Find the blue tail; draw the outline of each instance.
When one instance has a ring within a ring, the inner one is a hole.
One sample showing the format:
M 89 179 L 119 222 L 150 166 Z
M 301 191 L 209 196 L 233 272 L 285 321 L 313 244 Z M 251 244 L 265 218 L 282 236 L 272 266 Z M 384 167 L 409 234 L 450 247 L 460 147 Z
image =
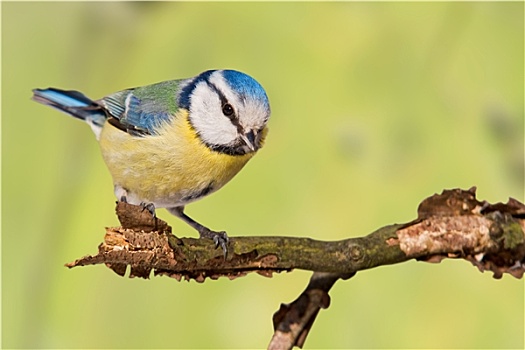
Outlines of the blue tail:
M 98 138 L 101 129 L 107 119 L 107 115 L 104 108 L 78 91 L 66 90 L 62 90 L 54 88 L 49 88 L 47 89 L 34 89 L 32 99 L 37 102 L 50 106 L 79 119 L 86 121 L 91 127 Z

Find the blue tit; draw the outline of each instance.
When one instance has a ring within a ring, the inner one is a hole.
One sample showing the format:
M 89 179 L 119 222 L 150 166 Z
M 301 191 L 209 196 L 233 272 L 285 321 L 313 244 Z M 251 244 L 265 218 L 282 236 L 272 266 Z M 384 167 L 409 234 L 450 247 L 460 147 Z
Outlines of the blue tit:
M 98 100 L 93 100 L 77 91 L 69 91 L 52 88 L 33 90 L 33 100 L 52 107 L 84 121 L 90 126 L 99 142 L 103 158 L 113 178 L 115 194 L 118 200 L 147 207 L 155 216 L 155 208 L 165 208 L 197 230 L 201 238 L 210 238 L 227 253 L 228 237 L 224 231 L 213 231 L 195 221 L 184 213 L 185 205 L 202 198 L 220 189 L 236 175 L 262 146 L 267 132 L 267 124 L 270 114 L 269 100 L 263 87 L 252 77 L 234 70 L 209 70 L 193 78 L 166 81 L 142 87 L 128 89 L 111 94 Z

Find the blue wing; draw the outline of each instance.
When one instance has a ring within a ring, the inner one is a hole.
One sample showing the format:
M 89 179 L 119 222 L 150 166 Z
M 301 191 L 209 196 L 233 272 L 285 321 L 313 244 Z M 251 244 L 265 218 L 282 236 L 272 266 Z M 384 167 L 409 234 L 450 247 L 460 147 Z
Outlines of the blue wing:
M 180 85 L 181 80 L 172 80 L 142 87 L 131 89 L 121 91 L 107 96 L 98 101 L 109 113 L 115 120 L 109 119 L 111 124 L 133 135 L 155 134 L 158 127 L 172 118 L 178 110 L 177 99 L 178 90 Z
M 33 99 L 38 102 L 55 108 L 80 119 L 84 120 L 90 124 L 98 138 L 106 119 L 114 126 L 133 135 L 155 134 L 158 127 L 173 118 L 179 108 L 177 101 L 179 90 L 182 80 L 172 80 L 142 87 L 124 90 L 107 96 L 97 101 L 93 101 L 78 91 L 54 89 L 33 89 Z

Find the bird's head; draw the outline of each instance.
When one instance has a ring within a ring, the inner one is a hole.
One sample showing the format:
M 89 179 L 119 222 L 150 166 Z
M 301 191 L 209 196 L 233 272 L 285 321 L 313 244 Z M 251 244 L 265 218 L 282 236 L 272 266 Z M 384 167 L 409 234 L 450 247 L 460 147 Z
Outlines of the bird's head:
M 256 151 L 261 147 L 265 130 L 270 114 L 270 108 L 268 98 L 264 89 L 255 79 L 243 73 L 233 70 L 211 70 L 202 73 L 194 78 L 188 79 L 182 87 L 179 97 L 179 104 L 189 110 L 189 121 L 202 141 L 212 150 L 233 155 L 242 155 Z

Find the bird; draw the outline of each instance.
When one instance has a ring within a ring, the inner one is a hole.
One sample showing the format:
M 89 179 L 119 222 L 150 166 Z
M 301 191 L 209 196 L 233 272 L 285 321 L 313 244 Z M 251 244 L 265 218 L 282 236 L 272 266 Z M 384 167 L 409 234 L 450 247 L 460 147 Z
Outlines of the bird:
M 217 69 L 205 71 L 191 78 L 164 81 L 145 86 L 126 89 L 108 95 L 98 100 L 92 100 L 79 91 L 53 88 L 33 89 L 33 100 L 56 109 L 86 122 L 91 128 L 99 143 L 103 159 L 112 177 L 117 200 L 141 206 L 156 215 L 155 208 L 164 208 L 197 230 L 200 238 L 212 239 L 216 248 L 221 247 L 226 258 L 229 240 L 225 231 L 214 231 L 194 220 L 184 212 L 186 205 L 203 198 L 220 189 L 236 175 L 263 145 L 268 131 L 267 126 L 271 112 L 268 96 L 260 83 L 247 74 L 232 69 Z

